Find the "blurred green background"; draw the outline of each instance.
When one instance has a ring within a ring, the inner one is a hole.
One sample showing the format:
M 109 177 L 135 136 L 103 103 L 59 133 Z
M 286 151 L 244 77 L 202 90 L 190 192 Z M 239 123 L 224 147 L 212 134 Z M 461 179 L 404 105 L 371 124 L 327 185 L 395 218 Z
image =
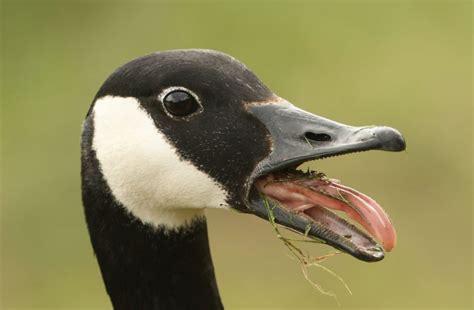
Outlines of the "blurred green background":
M 212 2 L 106 1 L 3 1 L 1 17 L 2 37 L 2 89 L 1 126 L 2 130 L 1 247 L 1 308 L 110 308 L 86 230 L 80 198 L 79 157 L 79 139 L 81 123 L 94 95 L 106 77 L 118 66 L 138 56 L 159 50 L 196 47 L 222 50 L 243 61 L 277 94 L 314 113 L 353 125 L 385 124 L 400 129 L 408 141 L 408 152 L 398 154 L 371 152 L 312 162 L 310 166 L 374 196 L 391 215 L 399 234 L 398 247 L 380 263 L 367 264 L 343 254 L 324 263 L 344 278 L 354 293 L 350 297 L 339 282 L 318 268 L 311 276 L 327 289 L 337 293 L 343 307 L 374 308 L 470 308 L 472 304 L 472 159 L 472 3 L 468 1 L 216 1 Z M 210 211 L 208 215 L 213 256 L 222 298 L 228 309 L 249 308 L 289 309 L 338 306 L 334 300 L 318 293 L 304 279 L 297 264 L 286 256 L 286 250 L 267 223 L 254 217 L 222 211 Z M 315 245 L 309 248 L 314 255 L 331 252 L 327 246 Z

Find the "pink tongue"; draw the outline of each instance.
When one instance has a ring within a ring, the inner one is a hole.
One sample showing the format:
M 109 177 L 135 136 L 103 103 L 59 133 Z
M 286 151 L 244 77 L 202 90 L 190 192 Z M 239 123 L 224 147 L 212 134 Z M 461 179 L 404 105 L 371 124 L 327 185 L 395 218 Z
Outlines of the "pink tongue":
M 390 251 L 395 247 L 397 238 L 395 230 L 388 216 L 378 203 L 366 195 L 346 186 L 325 179 L 313 178 L 304 178 L 286 181 L 280 180 L 272 182 L 274 177 L 270 175 L 263 179 L 259 179 L 256 183 L 258 190 L 267 195 L 283 203 L 287 206 L 298 211 L 303 211 L 312 208 L 315 204 L 330 209 L 343 211 L 352 219 L 360 224 L 380 242 L 386 251 Z M 311 211 L 305 214 L 311 216 Z

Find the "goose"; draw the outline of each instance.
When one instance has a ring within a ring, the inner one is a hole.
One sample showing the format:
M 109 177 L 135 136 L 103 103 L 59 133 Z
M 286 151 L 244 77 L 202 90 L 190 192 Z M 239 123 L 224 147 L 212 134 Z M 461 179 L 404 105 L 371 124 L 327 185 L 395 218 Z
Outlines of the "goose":
M 401 151 L 405 149 L 405 141 L 400 132 L 390 127 L 378 126 L 357 127 L 345 125 L 307 112 L 276 95 L 243 64 L 229 55 L 211 50 L 187 49 L 158 52 L 137 58 L 120 67 L 108 77 L 98 91 L 83 123 L 81 143 L 81 172 L 83 205 L 90 238 L 106 289 L 114 309 L 223 309 L 216 281 L 209 245 L 205 209 L 214 208 L 233 210 L 254 215 L 268 221 L 271 214 L 278 225 L 323 242 L 362 261 L 372 262 L 381 260 L 396 244 L 396 234 L 388 215 L 373 199 L 320 173 L 298 171 L 298 166 L 307 161 L 356 152 L 372 150 Z M 346 213 L 348 218 L 338 215 L 337 210 Z M 272 201 L 272 209 L 268 209 L 268 201 Z

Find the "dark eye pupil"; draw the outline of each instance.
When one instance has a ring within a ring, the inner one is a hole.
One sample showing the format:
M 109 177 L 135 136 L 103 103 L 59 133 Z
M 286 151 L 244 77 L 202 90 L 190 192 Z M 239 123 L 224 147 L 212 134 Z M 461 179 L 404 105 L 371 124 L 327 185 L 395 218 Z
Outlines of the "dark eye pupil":
M 166 95 L 163 101 L 165 107 L 169 113 L 173 115 L 183 117 L 181 116 L 186 116 L 195 112 L 199 109 L 199 105 L 194 97 L 188 93 L 184 91 L 177 90 L 170 93 Z

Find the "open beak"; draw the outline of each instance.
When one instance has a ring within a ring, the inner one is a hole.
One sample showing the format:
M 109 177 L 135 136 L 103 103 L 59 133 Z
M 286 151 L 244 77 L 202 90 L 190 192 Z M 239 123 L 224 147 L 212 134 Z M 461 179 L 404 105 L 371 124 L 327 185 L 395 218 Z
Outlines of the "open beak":
M 296 170 L 297 166 L 310 160 L 350 153 L 370 150 L 403 151 L 406 146 L 402 135 L 394 128 L 373 126 L 355 127 L 342 124 L 312 114 L 302 110 L 285 101 L 281 101 L 277 103 L 248 105 L 248 111 L 262 122 L 269 131 L 272 149 L 268 157 L 261 161 L 254 170 L 249 183 L 249 211 L 267 220 L 271 211 L 276 223 L 312 238 L 320 240 L 359 259 L 366 261 L 378 261 L 384 258 L 384 250 L 389 251 L 396 245 L 396 235 L 395 230 L 387 214 L 373 199 L 320 173 L 312 172 L 303 172 Z M 341 211 L 351 220 L 343 218 L 334 211 Z

